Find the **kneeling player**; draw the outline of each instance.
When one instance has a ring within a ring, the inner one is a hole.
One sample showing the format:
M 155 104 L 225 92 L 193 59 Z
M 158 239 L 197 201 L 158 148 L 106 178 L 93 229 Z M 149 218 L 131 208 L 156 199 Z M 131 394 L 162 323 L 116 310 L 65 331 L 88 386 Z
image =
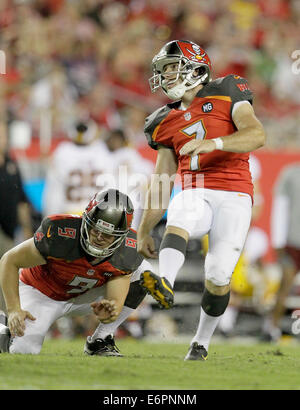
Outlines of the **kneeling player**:
M 87 354 L 120 356 L 111 333 L 128 317 L 144 298 L 146 292 L 139 285 L 140 274 L 151 267 L 136 250 L 136 232 L 130 229 L 134 209 L 128 196 L 115 189 L 97 193 L 87 206 L 82 216 L 66 215 L 54 215 L 45 218 L 32 238 L 11 249 L 2 258 L 0 264 L 0 281 L 6 304 L 8 316 L 7 324 L 4 315 L 0 327 L 0 352 L 39 354 L 46 334 L 50 327 L 58 318 L 69 315 L 85 315 L 93 311 L 101 322 L 92 337 L 88 337 L 84 350 Z

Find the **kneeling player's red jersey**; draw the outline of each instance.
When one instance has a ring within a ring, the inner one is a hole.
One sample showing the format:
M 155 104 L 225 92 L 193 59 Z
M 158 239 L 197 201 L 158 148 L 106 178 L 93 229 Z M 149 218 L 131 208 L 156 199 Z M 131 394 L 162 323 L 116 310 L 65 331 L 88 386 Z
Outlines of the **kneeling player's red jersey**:
M 111 277 L 130 274 L 141 264 L 143 257 L 137 253 L 136 244 L 136 235 L 135 231 L 131 230 L 122 244 L 111 257 L 95 265 L 91 264 L 93 258 L 85 254 L 80 244 L 80 229 L 82 221 L 81 217 L 69 215 L 56 215 L 47 217 L 43 220 L 41 225 L 35 233 L 34 238 L 35 245 L 47 262 L 46 264 L 30 268 L 22 268 L 20 276 L 21 281 L 34 287 L 49 297 L 55 300 L 65 301 L 80 295 L 90 289 L 104 285 Z
M 206 85 L 200 90 L 187 110 L 180 110 L 180 101 L 169 104 L 157 110 L 146 119 L 145 126 L 145 132 L 150 146 L 156 150 L 160 145 L 174 150 L 178 160 L 183 189 L 201 187 L 220 190 L 244 192 L 253 196 L 253 188 L 248 160 L 249 153 L 235 153 L 216 150 L 210 153 L 198 155 L 194 157 L 187 156 L 180 156 L 179 152 L 182 146 L 192 138 L 201 139 L 210 139 L 225 136 L 235 132 L 236 128 L 232 118 L 232 111 L 234 104 L 240 101 L 248 101 L 252 104 L 252 94 L 245 79 L 234 75 L 230 75 L 211 82 Z

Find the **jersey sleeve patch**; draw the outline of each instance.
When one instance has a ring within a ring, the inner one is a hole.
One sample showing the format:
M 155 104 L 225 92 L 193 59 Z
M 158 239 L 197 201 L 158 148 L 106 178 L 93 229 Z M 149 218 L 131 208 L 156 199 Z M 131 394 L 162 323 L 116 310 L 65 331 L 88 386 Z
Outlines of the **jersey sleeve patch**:
M 223 79 L 224 85 L 227 89 L 229 95 L 230 95 L 232 102 L 232 109 L 235 103 L 242 101 L 248 101 L 251 105 L 253 102 L 253 94 L 246 79 L 241 77 L 237 75 L 230 75 L 226 77 Z
M 122 245 L 118 248 L 111 258 L 110 262 L 114 267 L 118 269 L 126 272 L 131 273 L 137 269 L 137 268 L 142 262 L 144 258 L 142 255 L 137 252 L 137 242 L 136 231 L 130 230 Z
M 36 247 L 45 259 L 46 257 L 51 256 L 50 253 L 51 244 L 52 240 L 52 236 L 53 232 L 51 232 L 51 223 L 50 219 L 46 217 L 47 218 L 44 218 L 41 224 L 37 230 L 34 235 L 34 242 Z

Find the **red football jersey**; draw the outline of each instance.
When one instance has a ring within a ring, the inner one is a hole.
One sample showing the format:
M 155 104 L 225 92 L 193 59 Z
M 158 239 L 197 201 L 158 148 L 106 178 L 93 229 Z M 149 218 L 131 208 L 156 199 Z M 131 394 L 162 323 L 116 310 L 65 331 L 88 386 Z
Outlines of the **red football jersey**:
M 35 245 L 47 262 L 46 264 L 30 268 L 22 268 L 20 276 L 21 281 L 37 289 L 49 297 L 55 300 L 65 301 L 80 295 L 90 289 L 96 287 L 103 286 L 111 277 L 129 274 L 138 268 L 144 258 L 137 253 L 136 244 L 136 235 L 135 231 L 131 230 L 122 244 L 111 257 L 96 265 L 91 264 L 92 258 L 85 254 L 80 244 L 80 230 L 82 218 L 69 215 L 57 215 L 48 217 L 43 220 L 41 225 L 35 233 L 34 237 Z
M 231 116 L 233 105 L 237 102 L 246 100 L 252 103 L 252 94 L 245 79 L 234 75 L 230 75 L 211 82 L 206 85 L 200 90 L 190 106 L 184 111 L 179 109 L 180 101 L 166 105 L 155 112 L 146 119 L 145 130 L 149 145 L 156 150 L 160 145 L 173 149 L 178 160 L 183 189 L 188 189 L 198 187 L 221 190 L 243 192 L 253 196 L 253 186 L 248 161 L 250 153 L 235 153 L 216 150 L 211 153 L 202 154 L 192 157 L 187 155 L 181 156 L 179 152 L 183 145 L 192 138 L 201 139 L 210 139 L 225 136 L 233 133 L 237 130 Z

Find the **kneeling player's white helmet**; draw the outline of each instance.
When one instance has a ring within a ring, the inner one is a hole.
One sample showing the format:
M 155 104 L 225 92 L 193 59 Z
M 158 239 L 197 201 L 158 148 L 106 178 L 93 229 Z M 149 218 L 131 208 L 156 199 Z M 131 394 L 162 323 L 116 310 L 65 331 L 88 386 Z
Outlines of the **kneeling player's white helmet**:
M 151 91 L 154 92 L 161 88 L 168 97 L 172 99 L 180 99 L 186 91 L 191 89 L 200 84 L 205 84 L 209 82 L 211 78 L 211 62 L 206 52 L 201 47 L 194 43 L 189 41 L 174 40 L 166 44 L 152 60 L 152 67 L 153 75 L 149 80 Z M 178 64 L 178 67 L 176 71 L 172 72 L 168 72 L 168 76 L 174 74 L 175 76 L 173 80 L 169 81 L 164 78 L 164 67 L 168 64 Z M 166 87 L 179 79 L 181 79 L 181 83 L 171 88 Z

